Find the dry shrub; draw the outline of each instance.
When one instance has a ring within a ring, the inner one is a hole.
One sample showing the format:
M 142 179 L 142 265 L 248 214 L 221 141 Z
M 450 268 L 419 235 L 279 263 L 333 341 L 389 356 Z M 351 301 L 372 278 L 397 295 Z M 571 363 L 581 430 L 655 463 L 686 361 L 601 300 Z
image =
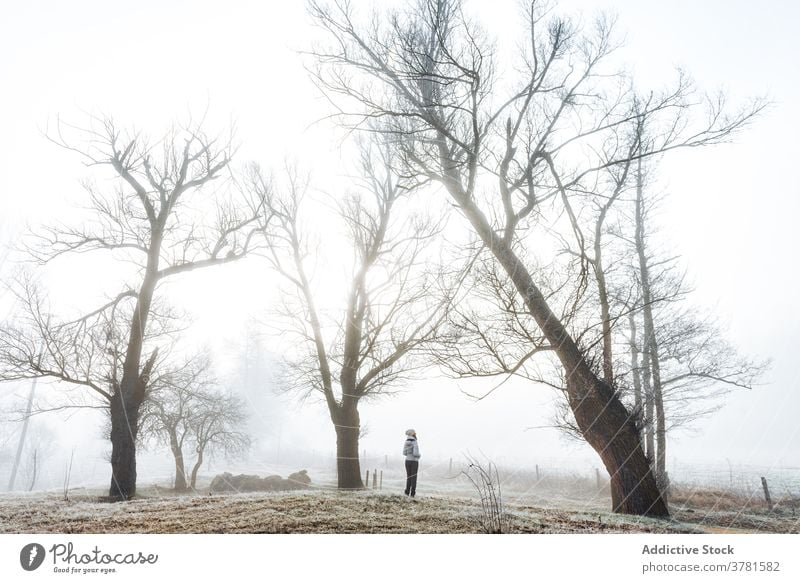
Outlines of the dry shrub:
M 486 467 L 473 458 L 468 457 L 468 466 L 463 472 L 478 493 L 480 500 L 480 513 L 476 519 L 479 529 L 486 534 L 499 534 L 511 532 L 511 517 L 505 510 L 503 506 L 499 474 L 496 465 L 490 461 Z

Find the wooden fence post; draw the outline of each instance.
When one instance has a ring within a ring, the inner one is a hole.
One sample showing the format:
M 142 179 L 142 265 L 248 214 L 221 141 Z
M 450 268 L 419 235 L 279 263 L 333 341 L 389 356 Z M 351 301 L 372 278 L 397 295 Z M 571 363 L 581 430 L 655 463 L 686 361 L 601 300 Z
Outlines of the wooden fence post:
M 762 476 L 761 480 L 764 493 L 766 502 L 770 511 L 774 510 L 773 509 L 773 503 L 772 503 L 767 482 L 766 478 Z
M 369 488 L 369 470 L 366 470 L 366 474 L 365 485 L 366 488 Z
M 383 470 L 381 470 L 380 473 L 380 477 L 379 490 L 382 490 L 382 486 Z
M 377 470 L 373 470 L 373 490 L 376 490 L 377 488 Z

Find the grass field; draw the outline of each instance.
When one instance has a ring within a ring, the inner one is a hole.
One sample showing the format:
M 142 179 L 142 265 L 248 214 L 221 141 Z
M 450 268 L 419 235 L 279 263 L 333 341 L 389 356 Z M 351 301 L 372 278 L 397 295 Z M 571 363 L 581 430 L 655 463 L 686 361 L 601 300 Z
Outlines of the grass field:
M 104 502 L 105 489 L 90 484 L 70 489 L 65 499 L 64 490 L 0 495 L 0 532 L 14 533 L 480 533 L 480 500 L 464 473 L 445 464 L 422 471 L 416 502 L 401 495 L 405 482 L 404 471 L 388 468 L 380 471 L 380 490 L 337 492 L 335 468 L 311 467 L 312 488 L 293 492 L 208 494 L 213 472 L 200 477 L 197 493 L 176 494 L 166 486 L 172 481 L 170 475 L 141 483 L 135 500 L 123 503 Z M 647 532 L 670 533 L 737 532 L 800 533 L 797 495 L 782 494 L 776 487 L 775 508 L 769 512 L 759 489 L 733 489 L 728 485 L 675 484 L 670 498 L 671 520 L 657 520 L 612 514 L 608 481 L 603 475 L 501 468 L 498 479 L 502 486 L 502 501 L 510 517 L 510 531 L 517 533 L 602 533 Z M 234 473 L 288 475 L 288 468 L 241 468 Z
M 0 495 L 0 532 L 9 533 L 475 533 L 481 531 L 477 521 L 480 511 L 478 499 L 451 495 L 426 495 L 412 501 L 398 494 L 371 491 L 346 493 L 328 490 L 315 490 L 288 493 L 208 494 L 176 495 L 156 488 L 147 488 L 133 501 L 122 503 L 104 503 L 98 494 L 84 491 L 71 492 L 68 501 L 59 493 Z M 613 533 L 636 532 L 676 533 L 728 532 L 800 532 L 798 520 L 789 510 L 768 512 L 744 508 L 729 498 L 720 504 L 718 496 L 697 496 L 673 500 L 671 520 L 658 520 L 618 515 L 602 510 L 590 508 L 573 509 L 545 507 L 516 498 L 505 505 L 511 517 L 511 533 Z

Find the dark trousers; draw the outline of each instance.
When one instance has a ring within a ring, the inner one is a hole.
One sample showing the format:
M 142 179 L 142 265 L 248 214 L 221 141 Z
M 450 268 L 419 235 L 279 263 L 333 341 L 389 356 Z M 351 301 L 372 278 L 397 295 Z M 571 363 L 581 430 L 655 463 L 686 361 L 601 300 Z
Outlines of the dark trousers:
M 413 497 L 415 496 L 419 463 L 418 461 L 412 461 L 406 460 L 405 465 L 407 476 L 405 494 Z

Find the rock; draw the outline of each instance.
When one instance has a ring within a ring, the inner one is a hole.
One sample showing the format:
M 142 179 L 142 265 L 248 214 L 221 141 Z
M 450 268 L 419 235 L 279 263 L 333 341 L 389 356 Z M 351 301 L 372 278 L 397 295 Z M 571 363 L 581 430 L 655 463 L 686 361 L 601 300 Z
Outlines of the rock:
M 275 491 L 286 490 L 285 484 L 285 480 L 280 476 L 276 475 L 272 475 L 267 477 L 262 480 L 263 490 L 268 491 Z
M 302 489 L 307 488 L 311 485 L 311 480 L 308 475 L 306 470 L 302 470 L 298 472 L 288 475 L 287 481 L 288 481 L 295 485 L 295 489 Z
M 241 492 L 260 491 L 264 490 L 263 483 L 260 477 L 256 475 L 241 475 L 234 477 L 233 481 L 236 490 Z
M 215 476 L 210 485 L 210 492 L 230 492 L 283 491 L 305 489 L 310 486 L 311 480 L 306 470 L 291 474 L 286 480 L 278 475 L 273 475 L 262 478 L 256 475 L 247 475 L 243 474 L 235 476 L 227 472 Z
M 214 492 L 227 491 L 233 490 L 233 487 L 231 485 L 233 477 L 231 473 L 225 472 L 225 473 L 215 476 L 211 483 L 210 487 L 210 491 Z

